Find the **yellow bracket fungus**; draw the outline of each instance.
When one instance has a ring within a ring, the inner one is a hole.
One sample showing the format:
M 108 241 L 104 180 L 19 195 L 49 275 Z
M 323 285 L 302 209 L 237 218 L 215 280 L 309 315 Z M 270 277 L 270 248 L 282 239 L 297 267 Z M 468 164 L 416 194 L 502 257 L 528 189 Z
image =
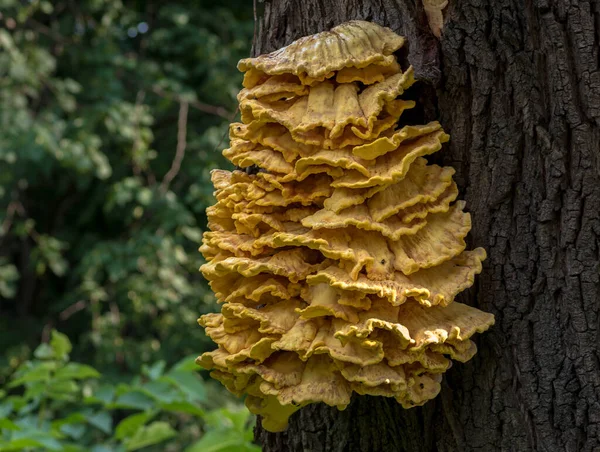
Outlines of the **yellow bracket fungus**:
M 230 124 L 230 146 L 223 154 L 239 168 L 258 167 L 259 172 L 213 170 L 216 204 L 207 209 L 209 230 L 204 235 L 201 251 L 208 262 L 200 268 L 222 306 L 221 312 L 202 315 L 199 322 L 219 348 L 202 355 L 197 361 L 234 394 L 245 397 L 248 408 L 261 417 L 266 430 L 282 431 L 293 413 L 307 404 L 319 402 L 345 409 L 353 393 L 395 398 L 405 409 L 422 404 L 439 394 L 442 375 L 454 360 L 465 362 L 477 351 L 470 337 L 491 327 L 494 316 L 454 301 L 457 294 L 471 286 L 487 254 L 482 248 L 465 251 L 471 219 L 452 179 L 454 169 L 427 163 L 425 156 L 440 150 L 449 137 L 438 123 L 397 126 L 405 110 L 415 107 L 415 102 L 401 97 L 414 82 L 412 67 L 403 71 L 393 54 L 405 41 L 390 30 L 369 22 L 351 21 L 326 32 L 303 38 L 273 53 L 240 61 L 239 68 L 245 75 L 243 88 L 238 97 L 243 122 Z

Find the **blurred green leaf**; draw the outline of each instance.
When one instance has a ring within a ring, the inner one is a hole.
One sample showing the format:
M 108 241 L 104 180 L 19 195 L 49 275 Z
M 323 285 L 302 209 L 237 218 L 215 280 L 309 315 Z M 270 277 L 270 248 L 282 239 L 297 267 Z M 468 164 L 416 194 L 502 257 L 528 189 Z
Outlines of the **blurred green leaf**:
M 203 381 L 199 378 L 198 374 L 188 372 L 176 371 L 171 371 L 161 379 L 170 383 L 182 391 L 189 400 L 201 402 L 206 400 L 206 390 Z
M 142 371 L 144 375 L 148 376 L 151 380 L 155 380 L 160 377 L 163 373 L 166 365 L 165 361 L 161 360 L 149 366 L 146 365 L 142 366 Z
M 60 432 L 65 434 L 75 440 L 82 438 L 86 431 L 85 425 L 77 423 L 79 424 L 65 424 L 60 427 Z
M 38 429 L 35 427 L 21 425 L 20 429 L 12 432 L 10 446 L 20 445 L 21 448 L 30 447 L 40 447 L 45 451 L 60 451 L 62 448 L 60 441 L 49 432 Z M 7 450 L 23 450 L 21 449 L 12 449 L 8 448 Z
M 180 396 L 177 390 L 172 385 L 165 381 L 151 381 L 139 387 L 139 390 L 148 396 L 159 402 L 164 403 L 170 403 L 178 400 Z
M 176 431 L 171 426 L 165 422 L 160 421 L 156 421 L 146 426 L 140 427 L 133 436 L 125 441 L 126 451 L 133 451 L 141 448 L 160 443 L 176 435 Z
M 118 425 L 115 430 L 115 439 L 123 439 L 134 436 L 138 429 L 147 423 L 151 419 L 156 415 L 156 411 L 149 411 L 131 415 L 122 420 Z
M 23 368 L 19 370 L 18 377 L 11 381 L 7 386 L 10 388 L 22 385 L 28 383 L 48 381 L 51 377 L 54 366 L 50 363 L 36 363 L 27 368 Z
M 111 415 L 107 412 L 103 411 L 99 411 L 91 414 L 86 415 L 86 421 L 91 425 L 97 428 L 103 432 L 107 434 L 112 434 L 112 419 Z
M 70 380 L 51 381 L 46 390 L 46 396 L 51 399 L 62 400 L 75 400 L 77 394 L 80 388 L 78 384 L 74 381 Z
M 55 379 L 79 379 L 98 378 L 101 376 L 100 373 L 90 366 L 76 363 L 67 363 L 64 367 L 57 370 L 54 376 Z
M 54 352 L 56 358 L 65 360 L 71 351 L 72 350 L 72 346 L 70 341 L 66 335 L 55 330 L 52 330 L 50 344 Z
M 9 419 L 5 418 L 0 418 L 0 430 L 20 430 L 20 426 L 19 428 L 14 422 Z
M 67 417 L 60 419 L 53 420 L 51 424 L 52 429 L 59 430 L 67 434 L 72 431 L 71 428 L 78 427 L 86 421 L 86 416 L 81 413 L 70 413 Z
M 0 450 L 4 452 L 21 451 L 25 450 L 32 447 L 44 447 L 44 444 L 40 441 L 36 439 L 30 438 L 21 438 L 17 439 L 13 439 L 7 442 L 0 442 Z
M 51 359 L 55 357 L 55 350 L 50 345 L 46 343 L 42 343 L 36 348 L 34 352 L 34 356 L 39 359 Z
M 2 403 L 0 403 L 0 418 L 5 418 L 9 416 L 13 409 L 13 402 L 9 400 Z
M 112 403 L 108 405 L 111 408 L 128 408 L 144 410 L 151 409 L 154 405 L 152 398 L 145 394 L 137 390 L 133 390 L 117 397 L 117 399 Z
M 234 434 L 232 435 L 228 430 L 213 430 L 206 433 L 201 439 L 185 449 L 185 452 L 232 452 L 243 451 L 260 452 L 260 448 L 258 446 L 250 445 L 243 439 Z
M 85 402 L 90 403 L 101 403 L 105 405 L 111 404 L 115 396 L 115 388 L 108 384 L 103 384 L 94 391 L 92 395 L 85 397 Z
M 176 401 L 178 402 L 164 403 L 160 404 L 161 409 L 169 412 L 178 413 L 185 413 L 200 417 L 204 416 L 205 411 L 196 405 L 192 403 L 183 401 Z
M 96 445 L 91 448 L 89 452 L 125 452 L 125 447 L 120 445 L 113 445 L 105 444 L 107 445 L 99 444 L 101 445 Z
M 182 359 L 172 366 L 170 373 L 177 372 L 197 372 L 200 368 L 198 364 L 196 363 L 197 355 L 193 355 Z
M 250 413 L 245 409 L 240 409 L 220 408 L 209 413 L 204 417 L 208 425 L 215 429 L 229 428 L 236 431 L 241 432 L 246 430 L 252 417 Z

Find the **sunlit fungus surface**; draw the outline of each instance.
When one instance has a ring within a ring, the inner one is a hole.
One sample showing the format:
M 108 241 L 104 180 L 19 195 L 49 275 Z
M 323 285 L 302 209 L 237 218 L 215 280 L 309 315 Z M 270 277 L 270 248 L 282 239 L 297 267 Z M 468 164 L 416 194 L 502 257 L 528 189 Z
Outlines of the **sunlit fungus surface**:
M 216 169 L 212 174 L 217 202 L 207 210 L 209 231 L 204 234 L 201 250 L 207 262 L 201 269 L 222 306 L 221 312 L 204 315 L 199 321 L 218 348 L 201 356 L 197 362 L 236 395 L 244 396 L 251 412 L 262 416 L 262 425 L 269 431 L 285 430 L 290 416 L 304 405 L 319 402 L 345 409 L 353 394 L 392 397 L 405 408 L 421 405 L 439 394 L 442 375 L 451 365 L 451 359 L 465 363 L 477 350 L 470 337 L 491 327 L 494 316 L 453 300 L 458 293 L 472 286 L 486 256 L 484 249 L 465 250 L 471 219 L 453 181 L 454 169 L 428 163 L 424 157 L 440 150 L 449 137 L 438 123 L 400 126 L 403 113 L 415 107 L 415 102 L 401 98 L 414 82 L 412 67 L 402 70 L 394 54 L 405 40 L 386 28 L 368 22 L 352 21 L 325 32 L 301 39 L 273 53 L 240 61 L 238 68 L 244 72 L 244 87 L 238 95 L 242 122 L 230 125 L 230 146 L 223 154 L 240 169 L 232 172 Z

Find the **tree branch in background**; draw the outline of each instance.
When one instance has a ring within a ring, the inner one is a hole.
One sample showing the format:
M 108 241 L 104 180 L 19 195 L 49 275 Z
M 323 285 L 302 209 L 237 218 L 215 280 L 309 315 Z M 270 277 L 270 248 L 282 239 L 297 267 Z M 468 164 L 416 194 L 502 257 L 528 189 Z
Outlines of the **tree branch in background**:
M 177 175 L 180 169 L 182 161 L 184 157 L 187 144 L 186 138 L 187 136 L 187 126 L 188 106 L 188 102 L 181 102 L 179 110 L 178 123 L 177 144 L 175 157 L 174 158 L 171 167 L 164 177 L 160 187 L 161 193 L 166 193 L 171 182 Z
M 161 97 L 178 101 L 180 104 L 185 103 L 203 112 L 211 114 L 227 119 L 229 118 L 229 113 L 226 108 L 219 106 L 215 106 L 198 101 L 191 101 L 185 100 L 180 96 L 174 93 L 170 93 L 165 91 L 161 88 L 154 86 L 152 89 L 153 92 Z
M 83 300 L 80 300 L 75 303 L 71 305 L 67 308 L 62 311 L 59 315 L 59 319 L 62 321 L 65 321 L 70 317 L 76 313 L 86 308 L 87 306 L 87 302 Z
M 83 300 L 80 300 L 75 303 L 71 305 L 59 313 L 58 317 L 61 322 L 66 320 L 79 311 L 83 310 L 88 306 L 87 302 Z M 48 343 L 50 340 L 51 333 L 55 326 L 55 321 L 51 318 L 45 325 L 42 331 L 41 338 L 41 342 Z
M 25 211 L 23 206 L 20 201 L 11 201 L 7 207 L 6 216 L 0 228 L 0 237 L 5 236 L 9 231 L 12 225 L 15 213 L 19 213 L 20 215 L 25 216 Z

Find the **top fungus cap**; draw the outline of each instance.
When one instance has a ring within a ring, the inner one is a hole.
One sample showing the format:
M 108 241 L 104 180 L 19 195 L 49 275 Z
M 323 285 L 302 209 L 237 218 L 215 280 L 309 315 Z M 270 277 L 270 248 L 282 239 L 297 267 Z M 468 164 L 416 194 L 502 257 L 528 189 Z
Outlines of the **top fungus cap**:
M 363 68 L 372 64 L 387 66 L 394 63 L 393 53 L 404 45 L 404 38 L 395 34 L 391 29 L 369 22 L 356 20 L 339 25 L 330 30 L 298 39 L 289 45 L 271 53 L 253 58 L 242 59 L 238 64 L 238 69 L 243 72 L 255 69 L 269 75 L 288 73 L 300 76 L 307 76 L 314 79 L 322 78 L 334 71 L 338 71 L 347 67 Z

